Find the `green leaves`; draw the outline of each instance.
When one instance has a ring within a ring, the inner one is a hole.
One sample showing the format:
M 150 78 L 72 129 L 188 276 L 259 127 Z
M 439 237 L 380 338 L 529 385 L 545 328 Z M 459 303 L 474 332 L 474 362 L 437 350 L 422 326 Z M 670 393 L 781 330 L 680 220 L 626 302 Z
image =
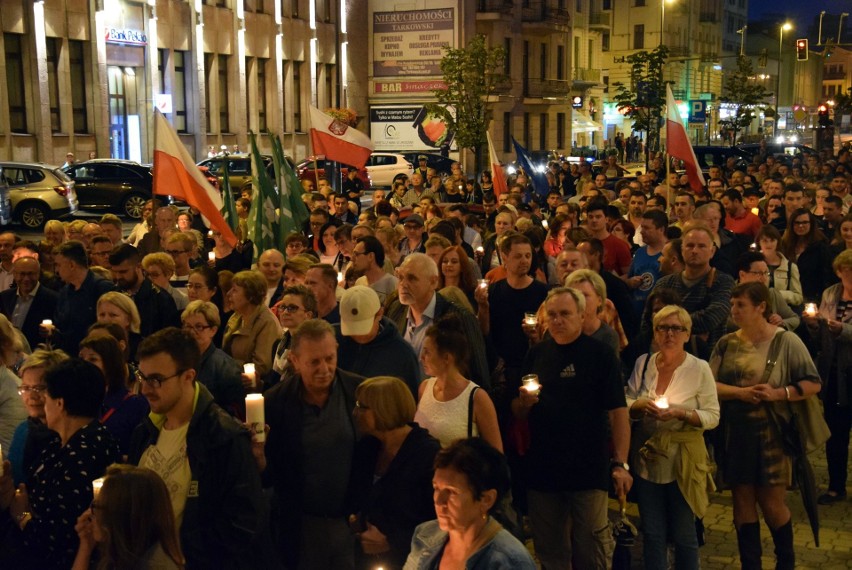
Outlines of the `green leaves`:
M 751 58 L 739 56 L 737 60 L 737 69 L 727 74 L 723 86 L 724 95 L 719 99 L 723 102 L 738 106 L 732 118 L 719 122 L 734 132 L 734 139 L 732 144 L 736 144 L 740 131 L 747 129 L 756 117 L 759 110 L 766 107 L 764 99 L 772 94 L 765 90 L 754 75 Z
M 640 51 L 626 57 L 625 61 L 630 64 L 631 85 L 627 85 L 621 82 L 614 83 L 615 93 L 613 97 L 618 109 L 633 121 L 632 130 L 648 132 L 648 144 L 650 149 L 656 148 L 658 144 L 661 120 L 666 99 L 666 82 L 663 78 L 663 68 L 668 57 L 669 50 L 664 44 L 651 51 Z

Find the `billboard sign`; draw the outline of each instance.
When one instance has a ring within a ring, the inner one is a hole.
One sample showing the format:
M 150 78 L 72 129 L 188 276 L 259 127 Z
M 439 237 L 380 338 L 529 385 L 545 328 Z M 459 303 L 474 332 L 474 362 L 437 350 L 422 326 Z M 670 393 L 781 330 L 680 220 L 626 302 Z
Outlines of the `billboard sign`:
M 454 143 L 454 132 L 450 130 L 443 120 L 427 112 L 424 105 L 401 105 L 375 106 L 370 109 L 370 135 L 377 151 L 433 151 Z
M 373 77 L 414 77 L 441 76 L 440 63 L 444 53 L 444 46 L 454 47 L 455 8 L 450 7 L 429 9 L 387 12 L 374 12 L 372 21 L 373 25 Z

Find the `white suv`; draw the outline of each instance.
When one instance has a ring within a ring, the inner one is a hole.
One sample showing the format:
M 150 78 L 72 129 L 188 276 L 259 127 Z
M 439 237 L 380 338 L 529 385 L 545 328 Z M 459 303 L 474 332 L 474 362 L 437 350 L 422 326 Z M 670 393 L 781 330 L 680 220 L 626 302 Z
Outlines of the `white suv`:
M 402 154 L 379 152 L 372 153 L 365 166 L 372 182 L 372 187 L 391 188 L 394 177 L 400 174 L 404 174 L 410 177 L 413 172 L 413 166 Z

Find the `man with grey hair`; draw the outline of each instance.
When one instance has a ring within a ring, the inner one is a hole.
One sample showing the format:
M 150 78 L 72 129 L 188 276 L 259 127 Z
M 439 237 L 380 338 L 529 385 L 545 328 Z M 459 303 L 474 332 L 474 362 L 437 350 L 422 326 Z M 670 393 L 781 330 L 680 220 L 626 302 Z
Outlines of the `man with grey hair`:
M 606 568 L 610 566 L 614 546 L 607 519 L 608 488 L 613 485 L 618 496 L 625 496 L 633 484 L 627 461 L 630 437 L 629 419 L 618 360 L 613 358 L 611 347 L 581 333 L 586 299 L 580 291 L 564 286 L 550 291 L 544 303 L 550 336 L 530 349 L 522 366 L 523 374 L 536 374 L 541 388 L 530 390 L 519 381 L 514 388 L 517 395 L 511 402 L 511 412 L 517 420 L 529 422 L 530 446 L 523 459 L 531 525 L 538 558 L 544 568 L 570 568 L 573 560 L 574 568 Z M 540 392 L 546 399 L 539 400 Z
M 410 253 L 397 270 L 398 285 L 397 289 L 398 297 L 390 301 L 387 306 L 386 316 L 395 324 L 405 340 L 412 346 L 416 354 L 420 356 L 426 331 L 430 325 L 446 314 L 455 314 L 461 321 L 465 337 L 469 340 L 470 360 L 468 375 L 471 380 L 486 389 L 491 386 L 490 376 L 484 349 L 485 343 L 479 324 L 473 313 L 449 300 L 437 291 L 439 279 L 438 268 L 434 261 L 424 253 Z
M 357 436 L 351 415 L 356 406 L 355 390 L 364 378 L 339 369 L 337 365 L 338 345 L 333 327 L 322 319 L 308 319 L 293 330 L 289 358 L 296 374 L 291 381 L 280 382 L 265 393 L 266 422 L 269 426 L 269 434 L 265 447 L 266 469 L 263 476 L 275 489 L 272 526 L 276 543 L 286 568 L 317 568 L 354 569 L 354 536 L 349 529 L 345 500 Z
M 13 265 L 13 272 L 16 288 L 0 292 L 0 310 L 10 321 L 17 328 L 23 333 L 32 348 L 45 341 L 39 330 L 39 326 L 44 319 L 53 319 L 57 300 L 57 293 L 39 284 L 40 268 L 39 260 L 32 257 L 20 257 Z

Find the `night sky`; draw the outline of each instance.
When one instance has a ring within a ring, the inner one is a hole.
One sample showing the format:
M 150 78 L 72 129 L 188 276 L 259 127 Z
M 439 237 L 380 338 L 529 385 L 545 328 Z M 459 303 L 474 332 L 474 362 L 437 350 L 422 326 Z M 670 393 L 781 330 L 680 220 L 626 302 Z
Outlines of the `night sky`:
M 852 0 L 820 0 L 814 1 L 792 0 L 749 0 L 749 20 L 761 19 L 764 14 L 781 14 L 804 26 L 809 26 L 823 9 L 829 14 L 838 14 L 845 12 L 852 14 Z

